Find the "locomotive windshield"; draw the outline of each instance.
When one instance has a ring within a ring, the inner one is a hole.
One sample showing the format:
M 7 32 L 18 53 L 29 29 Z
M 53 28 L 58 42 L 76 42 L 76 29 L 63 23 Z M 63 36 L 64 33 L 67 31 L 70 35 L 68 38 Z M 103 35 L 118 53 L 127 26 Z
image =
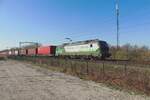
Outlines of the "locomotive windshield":
M 100 45 L 102 49 L 103 48 L 108 49 L 109 48 L 107 43 L 104 41 L 100 41 Z
M 99 41 L 100 45 L 102 57 L 109 57 L 110 55 L 109 51 L 109 47 L 107 43 L 104 41 L 100 41 L 100 43 Z

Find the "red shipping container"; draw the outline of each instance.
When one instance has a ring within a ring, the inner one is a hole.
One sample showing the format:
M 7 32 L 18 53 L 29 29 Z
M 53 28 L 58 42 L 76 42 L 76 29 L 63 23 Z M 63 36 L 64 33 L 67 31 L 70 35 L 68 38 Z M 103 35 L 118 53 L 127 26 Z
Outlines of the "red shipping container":
M 38 50 L 38 55 L 42 55 L 53 56 L 55 55 L 55 52 L 56 46 L 42 46 L 44 47 L 39 47 Z
M 28 50 L 28 54 L 26 55 L 36 55 L 37 53 L 37 48 L 29 48 L 31 49 L 26 49 Z

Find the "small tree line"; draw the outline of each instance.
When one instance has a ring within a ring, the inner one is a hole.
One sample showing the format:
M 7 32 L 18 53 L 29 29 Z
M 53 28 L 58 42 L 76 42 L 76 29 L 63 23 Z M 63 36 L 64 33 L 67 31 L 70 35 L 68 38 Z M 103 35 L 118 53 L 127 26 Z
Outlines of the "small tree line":
M 149 61 L 150 59 L 150 49 L 146 46 L 141 46 L 141 47 L 136 45 L 126 44 L 122 46 L 120 46 L 117 50 L 117 47 L 115 46 L 110 46 L 110 53 L 112 54 L 111 58 L 113 59 L 117 59 L 130 60 L 140 60 Z

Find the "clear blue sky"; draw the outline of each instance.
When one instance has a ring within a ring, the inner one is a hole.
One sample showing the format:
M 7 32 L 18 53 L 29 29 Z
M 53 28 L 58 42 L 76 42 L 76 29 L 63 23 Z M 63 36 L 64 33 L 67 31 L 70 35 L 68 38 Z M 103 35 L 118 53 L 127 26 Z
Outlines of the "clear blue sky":
M 116 27 L 115 4 L 115 0 L 0 0 L 0 49 L 8 47 L 18 46 L 18 41 L 35 41 L 40 42 L 44 44 L 59 44 L 67 41 L 63 38 L 69 37 L 73 39 L 73 41 L 91 39 L 98 38 L 102 40 L 106 40 L 109 44 L 116 45 Z M 121 45 L 128 43 L 142 45 L 146 45 L 150 46 L 150 0 L 120 0 L 120 39 Z

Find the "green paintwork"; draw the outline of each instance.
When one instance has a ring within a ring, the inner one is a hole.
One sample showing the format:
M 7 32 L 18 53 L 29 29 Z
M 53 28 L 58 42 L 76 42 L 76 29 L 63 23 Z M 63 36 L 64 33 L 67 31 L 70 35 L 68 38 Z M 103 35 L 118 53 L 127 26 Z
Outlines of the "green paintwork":
M 57 56 L 62 55 L 69 55 L 76 56 L 74 55 L 83 56 L 95 56 L 96 57 L 101 56 L 101 52 L 100 49 L 98 49 L 95 51 L 96 50 L 92 51 L 93 50 L 86 52 L 65 52 L 65 51 L 64 47 L 57 47 L 56 50 L 56 54 Z

